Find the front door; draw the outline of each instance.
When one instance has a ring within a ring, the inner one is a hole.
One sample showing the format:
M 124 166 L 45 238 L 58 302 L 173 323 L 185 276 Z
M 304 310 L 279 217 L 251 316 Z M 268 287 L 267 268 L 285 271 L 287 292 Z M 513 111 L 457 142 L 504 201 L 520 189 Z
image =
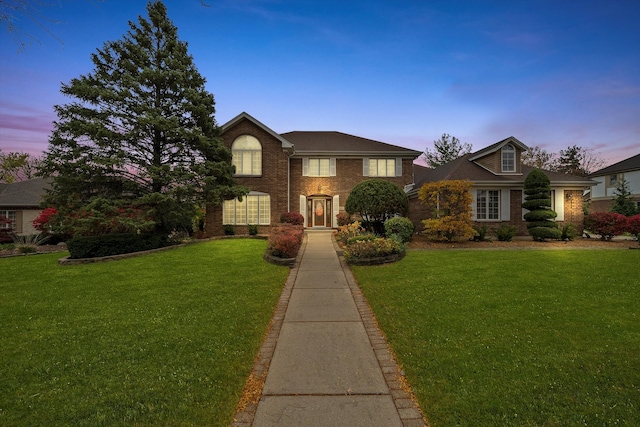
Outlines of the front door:
M 313 227 L 326 227 L 326 199 L 312 199 L 313 213 Z

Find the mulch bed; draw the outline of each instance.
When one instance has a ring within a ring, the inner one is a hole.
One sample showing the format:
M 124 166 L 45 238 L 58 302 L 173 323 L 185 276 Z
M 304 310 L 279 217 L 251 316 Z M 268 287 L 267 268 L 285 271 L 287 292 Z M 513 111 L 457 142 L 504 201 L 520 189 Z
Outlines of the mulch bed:
M 625 238 L 615 238 L 611 241 L 604 241 L 597 238 L 586 238 L 582 237 L 569 241 L 551 241 L 541 242 L 533 241 L 531 237 L 518 237 L 510 242 L 503 242 L 495 240 L 481 242 L 469 241 L 463 241 L 450 243 L 442 242 L 435 242 L 422 235 L 415 235 L 407 248 L 412 249 L 435 250 L 462 249 L 567 249 L 571 248 L 580 249 L 627 249 L 630 247 L 638 247 L 638 241 Z
M 41 245 L 36 247 L 36 249 L 38 254 L 44 253 L 63 252 L 67 250 L 67 247 L 64 245 Z M 0 257 L 23 255 L 19 253 L 17 249 L 11 249 L 13 250 L 5 249 L 0 249 Z

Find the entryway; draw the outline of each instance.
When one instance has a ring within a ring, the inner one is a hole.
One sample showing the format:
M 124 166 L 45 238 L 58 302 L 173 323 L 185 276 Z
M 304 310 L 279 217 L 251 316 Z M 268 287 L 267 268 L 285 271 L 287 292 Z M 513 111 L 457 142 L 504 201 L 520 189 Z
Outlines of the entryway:
M 331 197 L 323 196 L 307 197 L 307 227 L 311 228 L 316 227 L 331 227 L 332 200 Z

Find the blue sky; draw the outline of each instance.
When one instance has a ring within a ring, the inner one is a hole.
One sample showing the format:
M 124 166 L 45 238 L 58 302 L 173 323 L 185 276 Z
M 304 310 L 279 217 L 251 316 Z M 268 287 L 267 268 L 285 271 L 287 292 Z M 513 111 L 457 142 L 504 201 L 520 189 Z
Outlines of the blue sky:
M 433 147 L 433 141 L 446 132 L 473 146 L 474 152 L 511 135 L 530 146 L 540 146 L 553 153 L 575 144 L 595 151 L 609 164 L 640 153 L 640 0 L 403 1 L 205 0 L 206 8 L 197 0 L 166 0 L 169 16 L 173 20 L 216 100 L 216 119 L 220 125 L 245 110 L 278 133 L 296 130 L 335 130 L 419 150 Z M 145 14 L 146 0 L 61 0 L 41 9 L 41 21 L 62 43 L 25 19 L 15 24 L 38 39 L 20 54 L 7 31 L 0 33 L 0 148 L 4 151 L 24 151 L 37 154 L 46 149 L 55 104 L 69 102 L 59 92 L 60 84 L 94 69 L 89 56 L 106 41 L 120 39 L 128 28 L 127 22 Z

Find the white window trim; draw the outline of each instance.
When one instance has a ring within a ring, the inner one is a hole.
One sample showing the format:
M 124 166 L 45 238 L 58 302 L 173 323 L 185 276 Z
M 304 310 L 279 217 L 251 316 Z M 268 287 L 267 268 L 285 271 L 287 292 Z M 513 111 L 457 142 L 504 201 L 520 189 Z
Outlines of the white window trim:
M 303 165 L 302 176 L 315 177 L 329 177 L 336 176 L 336 158 L 302 158 Z M 311 159 L 316 160 L 324 160 L 329 159 L 329 175 L 324 175 L 319 173 L 313 173 L 310 169 L 309 164 Z
M 516 150 L 514 146 L 510 144 L 508 144 L 501 148 L 501 169 L 503 173 L 511 173 L 517 171 L 516 160 Z M 513 156 L 513 169 L 505 169 L 505 157 L 506 153 Z
M 503 210 L 503 195 L 501 190 L 493 188 L 477 188 L 473 193 L 473 202 L 474 220 L 480 222 L 498 222 L 502 220 L 503 216 L 502 214 Z M 487 193 L 487 205 L 485 211 L 487 218 L 479 218 L 478 203 L 478 194 L 480 191 L 493 192 L 498 192 L 498 200 L 497 205 L 498 209 L 497 218 L 489 218 L 489 193 Z
M 226 200 L 223 203 L 223 225 L 253 225 L 254 223 L 248 221 L 249 213 L 248 208 L 249 210 L 248 197 L 257 197 L 258 213 L 258 221 L 254 225 L 270 225 L 271 213 L 271 202 L 270 195 L 266 193 L 254 192 L 250 192 L 248 195 L 244 196 L 242 201 L 245 210 L 244 215 L 245 221 L 241 222 L 237 222 L 237 207 L 238 199 Z M 228 203 L 234 203 L 234 216 L 232 219 L 227 217 L 227 207 Z M 268 198 L 269 204 L 268 212 L 264 212 L 261 208 L 261 202 L 264 198 Z
M 11 224 L 1 225 L 0 227 L 4 229 L 9 229 L 16 230 L 17 226 L 17 211 L 13 210 L 0 210 L 0 216 L 1 216 L 5 217 L 11 221 Z
M 368 177 L 376 177 L 383 178 L 398 177 L 402 176 L 402 158 L 363 158 L 363 176 Z M 376 162 L 381 161 L 388 161 L 392 160 L 395 162 L 393 174 L 380 175 L 374 174 L 376 175 L 371 174 L 370 168 L 372 160 Z
M 250 153 L 250 162 L 251 164 L 249 168 L 250 173 L 243 173 L 236 170 L 234 177 L 235 176 L 262 176 L 262 145 L 258 139 L 250 135 L 241 135 L 235 139 L 231 146 L 232 156 L 232 164 L 236 165 L 237 161 L 236 156 L 240 156 L 240 160 L 244 158 L 243 153 Z M 260 148 L 251 149 L 241 148 L 233 148 L 238 143 L 242 143 L 246 138 L 251 138 L 251 142 L 256 142 Z M 259 160 L 258 170 L 254 170 L 254 163 Z M 259 159 L 254 158 L 259 155 Z

